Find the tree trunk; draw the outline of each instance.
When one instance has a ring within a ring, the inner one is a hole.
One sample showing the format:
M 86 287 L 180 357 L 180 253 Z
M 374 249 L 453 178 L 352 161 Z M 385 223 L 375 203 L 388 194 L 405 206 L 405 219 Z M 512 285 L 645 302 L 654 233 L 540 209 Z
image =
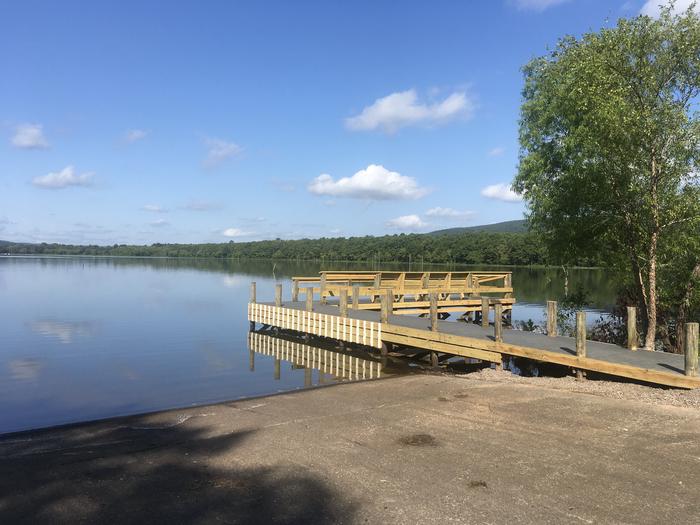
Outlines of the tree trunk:
M 657 258 L 656 250 L 657 248 L 658 236 L 657 232 L 653 232 L 652 235 L 649 253 L 648 288 L 647 318 L 648 322 L 645 343 L 646 350 L 653 351 L 655 348 L 655 344 L 657 325 L 657 297 L 656 280 Z
M 656 281 L 657 259 L 657 249 L 659 230 L 659 209 L 658 186 L 658 174 L 656 162 L 655 151 L 652 146 L 651 167 L 651 186 L 650 190 L 652 217 L 652 229 L 649 247 L 648 276 L 647 331 L 644 345 L 647 351 L 655 351 L 655 345 L 657 326 L 657 286 Z

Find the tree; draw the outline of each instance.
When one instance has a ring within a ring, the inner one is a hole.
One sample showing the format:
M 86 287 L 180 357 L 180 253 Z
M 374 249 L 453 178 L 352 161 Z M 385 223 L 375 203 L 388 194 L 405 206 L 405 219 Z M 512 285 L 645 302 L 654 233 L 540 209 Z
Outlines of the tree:
M 525 83 L 520 125 L 520 164 L 513 188 L 523 194 L 529 207 L 528 218 L 531 227 L 542 236 L 551 256 L 563 265 L 593 254 L 629 278 L 642 311 L 646 327 L 645 347 L 654 350 L 657 328 L 659 290 L 663 287 L 659 273 L 660 262 L 668 263 L 675 239 L 700 233 L 700 196 L 697 173 L 700 141 L 700 124 L 695 110 L 700 84 L 700 20 L 691 7 L 683 14 L 674 14 L 671 5 L 656 20 L 646 16 L 619 20 L 616 26 L 577 38 L 564 37 L 550 54 L 531 61 L 524 69 Z M 684 267 L 686 285 L 694 276 Z M 697 250 L 691 257 L 699 262 Z

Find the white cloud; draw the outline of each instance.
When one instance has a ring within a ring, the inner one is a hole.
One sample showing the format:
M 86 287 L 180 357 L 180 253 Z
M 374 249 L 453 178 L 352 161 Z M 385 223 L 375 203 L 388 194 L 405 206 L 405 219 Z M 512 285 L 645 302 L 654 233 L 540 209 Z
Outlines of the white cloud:
M 124 136 L 124 140 L 128 143 L 132 143 L 144 139 L 148 135 L 148 131 L 143 130 L 139 129 L 133 129 L 127 131 Z
M 443 124 L 460 117 L 469 118 L 473 113 L 475 105 L 465 92 L 454 92 L 443 100 L 432 104 L 419 103 L 416 91 L 412 89 L 406 91 L 394 93 L 376 100 L 372 105 L 365 107 L 359 115 L 345 119 L 345 124 L 348 129 L 358 131 L 381 129 L 387 133 L 393 133 L 403 127 L 414 125 L 434 125 Z
M 16 128 L 15 133 L 11 140 L 12 145 L 17 148 L 26 149 L 44 149 L 49 147 L 48 141 L 46 139 L 43 134 L 43 126 L 40 124 L 21 124 Z
M 84 187 L 91 186 L 94 173 L 89 172 L 78 175 L 76 174 L 73 166 L 69 166 L 58 172 L 52 172 L 44 176 L 35 177 L 32 181 L 33 185 L 41 188 L 50 189 L 61 189 L 73 186 L 80 186 Z
M 641 9 L 640 14 L 649 16 L 655 18 L 659 17 L 661 9 L 660 5 L 666 6 L 670 4 L 670 1 L 658 0 L 647 0 Z M 696 0 L 676 0 L 672 12 L 676 14 L 683 13 L 695 2 L 696 2 L 694 9 L 695 13 L 700 13 L 700 3 L 697 3 Z
M 562 4 L 571 0 L 514 0 L 515 5 L 520 9 L 525 10 L 543 11 L 551 7 Z
M 523 197 L 512 190 L 509 184 L 503 183 L 496 184 L 487 186 L 481 190 L 481 195 L 488 198 L 498 200 L 509 202 L 520 202 Z
M 414 178 L 406 176 L 388 170 L 381 165 L 371 164 L 365 169 L 359 171 L 350 177 L 345 177 L 335 180 L 329 174 L 323 174 L 314 179 L 307 188 L 313 194 L 334 197 L 342 197 L 375 200 L 417 199 L 426 194 L 428 190 L 419 186 Z
M 204 142 L 207 149 L 207 155 L 204 161 L 204 166 L 212 168 L 218 166 L 226 160 L 230 158 L 238 155 L 242 152 L 242 148 L 237 144 L 220 139 L 214 138 L 205 138 Z
M 156 204 L 147 204 L 142 207 L 142 210 L 155 213 L 166 213 L 169 211 L 168 210 Z
M 438 217 L 458 219 L 467 218 L 472 218 L 475 214 L 475 212 L 468 210 L 464 210 L 462 211 L 450 208 L 437 207 L 428 210 L 425 215 L 432 217 Z
M 386 224 L 388 227 L 403 230 L 418 230 L 427 226 L 427 225 L 418 215 L 412 214 L 410 215 L 400 216 L 390 220 Z
M 222 235 L 228 237 L 232 238 L 237 237 L 243 237 L 252 235 L 252 232 L 248 232 L 241 229 L 231 227 L 233 228 L 228 228 L 222 231 Z
M 490 150 L 489 149 L 488 156 L 490 157 L 494 157 L 501 156 L 505 152 L 505 148 L 498 146 L 500 147 L 495 147 Z
M 150 222 L 151 227 L 152 226 L 159 227 L 167 226 L 170 224 L 167 220 L 160 218 Z

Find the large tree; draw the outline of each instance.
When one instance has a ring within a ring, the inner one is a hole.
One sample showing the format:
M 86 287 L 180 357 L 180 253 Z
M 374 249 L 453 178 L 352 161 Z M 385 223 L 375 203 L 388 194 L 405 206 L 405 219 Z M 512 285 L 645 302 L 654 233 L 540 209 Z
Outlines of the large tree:
M 528 205 L 530 226 L 542 235 L 551 253 L 565 265 L 594 253 L 609 265 L 628 274 L 646 326 L 645 347 L 654 350 L 663 265 L 673 265 L 675 252 L 683 251 L 684 262 L 671 277 L 692 295 L 699 272 L 692 272 L 698 262 L 697 243 L 683 243 L 683 237 L 700 235 L 700 195 L 697 172 L 700 155 L 700 124 L 696 112 L 700 82 L 700 19 L 692 8 L 678 15 L 669 6 L 656 20 L 647 16 L 619 20 L 616 26 L 578 37 L 564 37 L 552 52 L 526 64 L 520 127 L 521 156 L 514 188 L 523 194 Z

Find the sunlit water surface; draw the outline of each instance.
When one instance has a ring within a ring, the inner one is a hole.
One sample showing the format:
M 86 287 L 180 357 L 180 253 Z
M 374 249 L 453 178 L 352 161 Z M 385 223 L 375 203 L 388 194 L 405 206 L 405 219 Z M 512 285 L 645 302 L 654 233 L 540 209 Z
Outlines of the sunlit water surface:
M 291 275 L 315 275 L 321 267 L 317 264 L 126 258 L 0 257 L 0 433 L 177 407 L 184 407 L 296 389 L 337 380 L 314 369 L 311 373 L 292 361 L 276 362 L 272 356 L 256 352 L 252 366 L 246 315 L 250 281 L 255 280 L 260 300 L 272 299 L 275 282 L 283 282 L 287 298 Z M 541 320 L 544 300 L 560 297 L 564 289 L 558 271 L 515 269 L 513 281 L 518 302 L 513 312 L 514 320 Z M 581 284 L 590 291 L 594 306 L 602 312 L 612 303 L 613 291 L 604 271 L 578 271 L 571 275 L 571 286 Z M 343 264 L 324 265 L 333 269 L 351 268 Z M 352 269 L 371 269 L 356 264 Z M 388 265 L 385 269 L 407 269 Z

